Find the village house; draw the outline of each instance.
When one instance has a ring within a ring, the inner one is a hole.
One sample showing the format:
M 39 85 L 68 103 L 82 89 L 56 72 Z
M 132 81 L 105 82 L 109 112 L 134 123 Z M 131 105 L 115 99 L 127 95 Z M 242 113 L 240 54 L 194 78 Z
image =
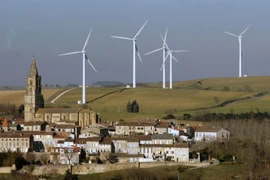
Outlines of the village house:
M 98 154 L 99 150 L 99 146 L 100 138 L 98 137 L 93 137 L 89 138 L 86 138 L 88 139 L 84 141 L 86 141 L 86 152 L 89 154 Z
M 134 137 L 139 139 L 139 144 L 152 144 L 152 135 L 137 135 Z
M 6 132 L 8 132 L 10 130 L 9 125 L 9 124 L 6 118 L 5 118 L 2 123 L 1 129 Z
M 137 138 L 130 138 L 128 139 L 127 140 L 127 145 L 126 143 L 127 148 L 126 146 L 127 152 L 129 154 L 138 154 L 140 152 L 139 145 L 139 139 Z
M 168 127 L 168 134 L 172 134 L 174 136 L 179 136 L 179 129 L 178 129 L 175 127 Z
M 54 163 L 55 164 L 78 164 L 79 162 L 79 157 L 81 150 L 81 148 L 79 147 L 54 147 L 50 157 L 50 161 Z
M 39 121 L 28 121 L 30 122 L 25 122 L 23 125 L 23 131 L 44 131 L 46 128 L 47 122 Z
M 174 144 L 174 138 L 172 134 L 153 134 L 152 137 L 152 144 Z
M 215 127 L 216 126 L 212 126 L 208 127 L 202 127 L 198 128 L 195 132 L 195 141 L 222 141 L 229 140 L 230 136 L 230 132 L 227 129 Z
M 58 132 L 60 133 L 55 133 L 55 135 L 54 135 L 52 140 L 53 142 L 52 143 L 55 148 L 57 146 L 57 142 L 61 141 L 65 141 L 63 140 L 70 138 L 69 134 L 65 132 Z
M 54 132 L 38 131 L 21 131 L 25 134 L 29 134 L 33 135 L 34 141 L 34 146 L 33 150 L 37 152 L 50 152 L 52 147 L 55 145 L 53 140 L 53 136 L 56 134 Z
M 0 152 L 5 152 L 9 151 L 9 150 L 13 152 L 18 151 L 25 153 L 33 150 L 34 144 L 34 139 L 32 135 L 30 134 L 19 133 L 13 132 L 2 132 L 4 133 L 0 133 Z
M 156 126 L 154 128 L 154 132 L 152 133 L 159 134 L 164 134 L 168 133 L 168 124 L 164 123 L 160 123 L 156 124 Z
M 117 138 L 113 137 L 112 139 L 113 145 L 113 152 L 118 153 L 127 153 L 127 139 L 129 138 Z
M 80 133 L 81 127 L 76 125 L 62 124 L 58 124 L 60 125 L 54 125 L 52 130 L 57 133 L 60 132 L 65 132 L 69 134 L 72 139 L 73 137 L 73 139 L 77 137 L 78 137 L 78 136 Z
M 163 160 L 161 161 L 168 160 L 172 160 L 176 162 L 188 162 L 189 160 L 189 148 L 187 143 L 184 143 L 180 144 L 146 144 L 140 145 L 140 153 L 144 154 L 147 158 L 151 158 L 151 157 L 155 160 Z
M 102 152 L 100 153 L 105 152 L 110 152 L 108 153 L 112 152 L 112 142 L 111 138 L 104 138 L 99 144 L 99 152 Z
M 143 135 L 152 134 L 154 131 L 154 123 L 150 123 L 136 122 L 121 122 L 115 125 L 115 131 L 116 135 L 134 135 L 139 134 Z
M 61 140 L 57 142 L 57 147 L 70 147 L 74 145 L 74 139 L 64 139 L 66 140 Z

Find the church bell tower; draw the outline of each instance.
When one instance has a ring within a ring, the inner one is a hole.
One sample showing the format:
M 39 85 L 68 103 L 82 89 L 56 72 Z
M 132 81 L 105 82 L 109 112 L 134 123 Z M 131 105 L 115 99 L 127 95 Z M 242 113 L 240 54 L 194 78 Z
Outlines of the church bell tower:
M 40 108 L 44 108 L 44 99 L 42 94 L 41 93 L 42 88 L 41 87 L 41 76 L 38 75 L 38 70 L 37 70 L 35 58 L 33 56 L 29 75 L 27 76 L 26 83 L 26 92 L 24 98 L 24 117 L 25 121 L 33 121 L 34 119 L 35 112 Z

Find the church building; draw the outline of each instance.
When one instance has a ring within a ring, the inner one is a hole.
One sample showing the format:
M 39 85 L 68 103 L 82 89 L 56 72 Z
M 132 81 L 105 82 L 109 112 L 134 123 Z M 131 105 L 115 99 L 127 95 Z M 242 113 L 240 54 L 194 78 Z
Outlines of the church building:
M 41 92 L 42 91 L 41 76 L 39 76 L 36 64 L 35 58 L 33 56 L 31 65 L 30 72 L 26 80 L 26 92 L 24 98 L 24 118 L 26 122 L 33 121 L 44 121 L 48 122 L 55 123 L 67 122 L 76 124 L 84 128 L 90 125 L 98 123 L 99 115 L 93 111 L 89 109 L 77 108 L 44 108 L 44 100 L 43 96 Z
M 41 93 L 41 76 L 38 75 L 38 72 L 35 59 L 33 56 L 32 61 L 29 75 L 27 76 L 26 83 L 26 92 L 24 98 L 24 117 L 25 121 L 33 121 L 35 112 L 40 108 L 44 108 L 44 99 L 42 94 Z

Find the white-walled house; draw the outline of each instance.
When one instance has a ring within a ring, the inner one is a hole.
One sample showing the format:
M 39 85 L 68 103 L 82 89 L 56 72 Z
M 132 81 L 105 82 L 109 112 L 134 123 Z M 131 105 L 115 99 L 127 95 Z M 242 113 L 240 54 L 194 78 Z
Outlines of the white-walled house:
M 230 132 L 227 130 L 223 128 L 219 128 L 212 126 L 214 127 L 201 127 L 195 131 L 195 141 L 222 141 L 229 140 L 230 136 Z
M 165 158 L 170 158 L 170 160 L 174 160 L 176 162 L 188 162 L 189 160 L 189 148 L 187 143 L 183 143 L 179 144 L 148 144 L 140 145 L 140 153 L 145 155 L 146 158 L 152 158 L 161 160 L 165 160 Z
M 179 136 L 179 129 L 175 129 L 172 127 L 168 127 L 168 134 L 173 134 L 173 136 Z

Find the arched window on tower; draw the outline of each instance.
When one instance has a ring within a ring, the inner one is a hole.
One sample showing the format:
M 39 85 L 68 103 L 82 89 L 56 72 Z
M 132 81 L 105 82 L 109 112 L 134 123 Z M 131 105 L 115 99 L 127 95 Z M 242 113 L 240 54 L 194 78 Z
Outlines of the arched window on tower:
M 29 80 L 29 85 L 33 86 L 32 85 L 32 79 Z

